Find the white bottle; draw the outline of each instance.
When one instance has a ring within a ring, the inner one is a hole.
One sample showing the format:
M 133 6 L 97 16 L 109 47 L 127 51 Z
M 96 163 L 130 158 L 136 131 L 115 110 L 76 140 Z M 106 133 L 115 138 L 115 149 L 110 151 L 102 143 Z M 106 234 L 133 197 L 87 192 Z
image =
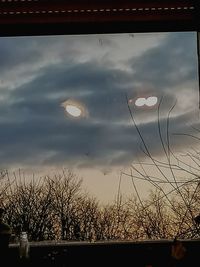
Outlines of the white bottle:
M 22 232 L 20 236 L 19 252 L 20 259 L 21 258 L 28 258 L 29 256 L 29 243 L 28 239 L 27 234 L 26 232 Z

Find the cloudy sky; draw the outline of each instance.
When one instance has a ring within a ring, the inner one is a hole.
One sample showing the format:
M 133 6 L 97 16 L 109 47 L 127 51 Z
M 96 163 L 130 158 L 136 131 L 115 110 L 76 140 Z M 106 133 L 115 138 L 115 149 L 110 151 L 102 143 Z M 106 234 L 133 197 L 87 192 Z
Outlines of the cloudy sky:
M 0 38 L 0 156 L 1 168 L 11 169 L 16 168 L 34 168 L 41 169 L 45 168 L 51 170 L 55 167 L 68 167 L 77 169 L 81 173 L 85 173 L 87 177 L 94 176 L 95 170 L 100 170 L 98 180 L 101 174 L 104 180 L 109 180 L 109 174 L 117 179 L 119 175 L 113 174 L 113 170 L 128 167 L 136 158 L 145 156 L 141 149 L 141 139 L 136 130 L 131 116 L 137 124 L 148 147 L 155 156 L 161 156 L 163 152 L 158 134 L 158 109 L 161 128 L 164 136 L 166 129 L 166 119 L 171 108 L 175 105 L 170 115 L 170 133 L 173 137 L 171 141 L 174 151 L 186 151 L 188 147 L 194 145 L 194 139 L 189 140 L 186 136 L 176 136 L 175 133 L 198 134 L 192 126 L 198 127 L 199 118 L 198 109 L 199 102 L 198 87 L 196 33 L 191 32 L 173 33 L 159 33 L 88 35 L 32 37 L 12 37 Z M 157 104 L 151 108 L 146 105 L 137 108 L 135 101 L 140 97 L 146 99 L 151 96 L 156 96 L 158 100 Z M 68 104 L 81 110 L 81 116 L 73 117 L 67 113 L 66 108 Z M 96 181 L 90 186 L 96 188 Z M 88 180 L 91 185 L 95 178 Z

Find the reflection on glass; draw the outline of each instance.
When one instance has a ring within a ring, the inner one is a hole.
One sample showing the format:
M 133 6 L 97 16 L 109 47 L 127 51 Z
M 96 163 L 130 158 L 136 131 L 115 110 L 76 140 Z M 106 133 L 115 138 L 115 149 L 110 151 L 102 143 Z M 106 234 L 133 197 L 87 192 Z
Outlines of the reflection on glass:
M 144 98 L 139 98 L 135 101 L 135 105 L 139 107 L 144 106 L 146 102 L 146 99 Z
M 70 99 L 65 101 L 61 104 L 62 108 L 63 106 L 66 112 L 68 116 L 69 115 L 76 118 L 82 117 L 86 117 L 88 114 L 86 107 L 81 103 Z
M 66 105 L 66 110 L 71 116 L 78 117 L 80 116 L 82 112 L 81 111 L 79 108 L 73 105 Z
M 155 106 L 156 105 L 158 101 L 157 97 L 153 96 L 152 97 L 148 97 L 146 100 L 146 105 L 150 107 L 151 106 Z

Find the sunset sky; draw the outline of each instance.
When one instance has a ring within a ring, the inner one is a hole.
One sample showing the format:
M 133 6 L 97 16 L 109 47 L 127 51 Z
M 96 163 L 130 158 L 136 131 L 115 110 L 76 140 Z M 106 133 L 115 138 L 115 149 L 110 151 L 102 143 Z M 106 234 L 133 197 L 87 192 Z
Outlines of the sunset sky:
M 83 180 L 84 186 L 94 195 L 103 200 L 112 200 L 116 194 L 121 170 L 128 170 L 130 165 L 138 159 L 144 161 L 146 157 L 141 148 L 141 139 L 137 132 L 131 119 L 132 115 L 140 130 L 146 143 L 155 157 L 163 157 L 163 152 L 158 133 L 158 106 L 160 111 L 160 125 L 164 135 L 166 128 L 166 119 L 171 108 L 175 105 L 170 115 L 170 131 L 173 150 L 182 153 L 193 146 L 197 146 L 196 139 L 174 134 L 186 133 L 198 136 L 199 132 L 194 129 L 199 129 L 199 110 L 198 75 L 196 33 L 192 32 L 172 33 L 134 33 L 95 35 L 12 37 L 0 37 L 0 164 L 1 169 L 16 170 L 20 168 L 29 171 L 38 173 L 47 172 L 51 173 L 62 168 L 72 168 Z M 157 104 L 151 108 L 146 105 L 139 107 L 135 106 L 135 102 L 138 97 L 145 99 L 152 96 L 156 96 L 158 100 Z M 68 103 L 80 108 L 82 112 L 81 117 L 75 117 L 68 115 L 65 108 Z M 124 193 L 131 193 L 130 182 L 127 177 L 123 177 L 122 186 Z

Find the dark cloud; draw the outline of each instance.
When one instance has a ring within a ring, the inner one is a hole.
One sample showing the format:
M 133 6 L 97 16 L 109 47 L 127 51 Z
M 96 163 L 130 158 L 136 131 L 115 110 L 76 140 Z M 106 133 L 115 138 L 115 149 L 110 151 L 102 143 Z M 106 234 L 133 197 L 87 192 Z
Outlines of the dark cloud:
M 154 88 L 158 88 L 161 90 L 172 89 L 177 85 L 183 85 L 187 82 L 197 80 L 198 75 L 197 70 L 197 45 L 196 38 L 194 38 L 194 33 L 188 33 L 169 33 L 167 37 L 164 39 L 160 45 L 150 49 L 146 51 L 143 55 L 136 58 L 133 58 L 129 61 L 134 72 L 134 77 L 135 81 L 140 82 Z
M 102 60 L 91 59 L 85 62 L 70 61 L 67 57 L 57 63 L 45 65 L 39 68 L 36 76 L 6 93 L 7 99 L 1 101 L 0 110 L 0 160 L 2 165 L 22 164 L 41 165 L 67 164 L 76 165 L 80 167 L 84 166 L 130 164 L 134 157 L 141 153 L 141 138 L 131 120 L 131 115 L 126 102 L 126 96 L 135 98 L 139 93 L 138 82 L 150 82 L 158 96 L 162 96 L 161 91 L 165 89 L 165 98 L 162 105 L 162 112 L 166 113 L 159 123 L 166 140 L 166 119 L 167 113 L 175 101 L 175 96 L 173 90 L 167 88 L 175 88 L 179 83 L 196 82 L 196 63 L 194 38 L 187 34 L 171 34 L 155 48 L 148 50 L 138 58 L 130 60 L 133 72 L 118 68 L 114 64 L 102 64 Z M 162 145 L 159 139 L 157 120 L 157 110 L 153 109 L 140 110 L 130 106 L 132 114 L 136 119 L 142 135 L 150 150 L 157 155 L 162 152 Z M 39 60 L 41 54 L 47 41 L 43 41 L 42 49 L 37 45 L 32 47 L 34 39 L 30 42 L 20 39 L 16 47 L 15 53 L 19 53 L 18 57 L 14 55 L 13 67 L 26 61 L 30 63 Z M 87 107 L 88 116 L 76 120 L 67 116 L 61 103 L 69 99 L 79 101 Z M 194 114 L 185 110 L 184 114 L 175 115 L 170 121 L 170 130 L 174 132 L 185 131 L 193 118 Z M 6 40 L 7 46 L 0 44 L 0 48 L 6 55 L 13 47 L 11 40 Z M 2 55 L 3 64 L 4 68 L 8 68 L 12 61 L 11 57 L 6 63 L 6 56 Z M 174 141 L 173 146 L 184 146 L 184 139 Z M 23 43 L 26 47 L 24 54 L 20 56 Z M 0 96 L 5 96 L 5 89 L 1 89 Z M 183 76 L 181 69 L 179 72 L 179 65 L 185 71 Z
M 21 37 L 17 38 L 6 38 L 6 37 L 0 39 L 0 52 L 1 50 L 0 57 L 0 63 L 1 61 L 0 70 L 1 72 L 10 71 L 11 68 L 19 67 L 20 65 L 32 62 L 33 63 L 36 61 L 38 61 L 41 55 L 41 53 L 33 40 L 33 38 L 25 38 Z

